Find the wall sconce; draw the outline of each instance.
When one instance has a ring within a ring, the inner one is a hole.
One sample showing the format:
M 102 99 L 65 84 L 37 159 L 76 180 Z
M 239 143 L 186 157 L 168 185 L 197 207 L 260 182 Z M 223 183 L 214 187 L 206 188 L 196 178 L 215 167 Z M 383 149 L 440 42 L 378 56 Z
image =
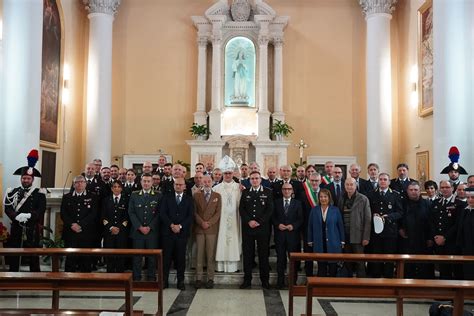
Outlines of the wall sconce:
M 415 63 L 415 65 L 413 65 L 410 71 L 410 103 L 411 107 L 417 107 L 418 105 L 418 67 Z
M 69 88 L 70 83 L 69 83 L 71 75 L 70 70 L 70 68 L 68 64 L 64 64 L 63 75 L 63 84 L 62 97 L 62 101 L 63 105 L 68 105 L 70 102 L 70 86 Z

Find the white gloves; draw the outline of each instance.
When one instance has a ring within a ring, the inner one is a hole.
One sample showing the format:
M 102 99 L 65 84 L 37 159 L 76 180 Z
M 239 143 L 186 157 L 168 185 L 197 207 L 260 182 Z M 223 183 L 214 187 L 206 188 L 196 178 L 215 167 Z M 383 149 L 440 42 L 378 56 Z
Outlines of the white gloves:
M 25 223 L 31 218 L 31 214 L 29 213 L 22 213 L 18 214 L 15 218 L 15 220 L 16 220 L 21 223 Z

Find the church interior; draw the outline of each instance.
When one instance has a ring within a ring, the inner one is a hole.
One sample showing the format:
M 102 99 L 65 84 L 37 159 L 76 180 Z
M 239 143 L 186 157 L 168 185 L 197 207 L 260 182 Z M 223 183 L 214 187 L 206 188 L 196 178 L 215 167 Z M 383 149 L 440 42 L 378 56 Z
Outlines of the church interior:
M 474 105 L 474 1 L 470 0 L 0 0 L 0 219 L 8 228 L 11 221 L 2 210 L 6 191 L 19 185 L 19 178 L 13 172 L 25 164 L 27 154 L 32 148 L 39 151 L 38 168 L 43 176 L 35 179 L 34 186 L 47 188 L 48 222 L 54 233 L 62 226 L 59 215 L 62 196 L 88 163 L 97 158 L 106 166 L 135 169 L 140 175 L 144 161 L 151 161 L 155 168 L 161 155 L 169 162 L 190 166 L 187 177 L 194 177 L 196 163 L 219 165 L 222 156 L 229 155 L 239 166 L 257 161 L 265 178 L 268 167 L 311 165 L 322 171 L 326 161 L 332 161 L 347 173 L 351 164 L 362 166 L 361 177 L 367 178 L 366 165 L 375 163 L 392 178 L 397 178 L 397 165 L 407 164 L 410 177 L 423 183 L 448 179 L 440 171 L 449 163 L 448 152 L 453 145 L 460 150 L 459 162 L 471 176 L 474 172 Z M 163 312 L 170 315 L 289 315 L 289 289 L 262 289 L 253 283 L 250 292 L 237 289 L 244 275 L 240 273 L 220 275 L 215 289 L 195 289 L 187 284 L 186 292 L 172 287 L 163 291 Z M 313 299 L 313 313 L 320 315 L 367 315 L 396 314 L 396 300 L 391 298 L 324 298 Z M 96 308 L 118 311 L 125 309 L 121 292 L 61 292 L 61 308 Z M 50 307 L 51 292 L 0 291 L 0 309 Z M 157 309 L 155 293 L 134 292 L 134 308 L 153 315 Z M 405 315 L 427 315 L 433 300 L 405 299 Z M 294 314 L 305 314 L 305 297 L 294 297 Z M 271 281 L 275 281 L 276 258 L 270 258 Z M 290 129 L 282 135 L 275 130 L 277 123 Z M 192 283 L 194 271 L 186 270 L 186 282 Z M 474 303 L 466 300 L 464 309 L 474 310 Z M 0 260 L 0 271 L 5 271 L 5 263 Z M 204 128 L 204 132 L 193 130 L 193 126 Z M 467 175 L 461 175 L 461 181 L 467 182 Z

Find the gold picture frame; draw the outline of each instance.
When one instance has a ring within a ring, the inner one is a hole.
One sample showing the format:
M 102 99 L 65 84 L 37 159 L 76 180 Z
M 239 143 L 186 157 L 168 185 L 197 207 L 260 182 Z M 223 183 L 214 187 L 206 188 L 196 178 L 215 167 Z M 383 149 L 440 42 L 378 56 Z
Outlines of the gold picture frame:
M 429 151 L 423 151 L 421 152 L 417 152 L 416 155 L 416 172 L 417 180 L 419 181 L 421 190 L 424 192 L 424 183 L 430 179 L 429 160 Z
M 432 0 L 426 0 L 424 4 L 418 9 L 418 97 L 418 112 L 419 116 L 424 117 L 433 114 L 433 5 Z

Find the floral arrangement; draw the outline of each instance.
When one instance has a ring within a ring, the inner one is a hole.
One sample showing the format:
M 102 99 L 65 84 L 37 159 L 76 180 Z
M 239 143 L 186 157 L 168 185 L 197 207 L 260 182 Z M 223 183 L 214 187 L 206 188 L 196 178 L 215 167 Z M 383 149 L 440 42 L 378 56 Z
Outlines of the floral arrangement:
M 0 242 L 6 242 L 9 236 L 8 230 L 6 226 L 4 224 L 0 222 Z

